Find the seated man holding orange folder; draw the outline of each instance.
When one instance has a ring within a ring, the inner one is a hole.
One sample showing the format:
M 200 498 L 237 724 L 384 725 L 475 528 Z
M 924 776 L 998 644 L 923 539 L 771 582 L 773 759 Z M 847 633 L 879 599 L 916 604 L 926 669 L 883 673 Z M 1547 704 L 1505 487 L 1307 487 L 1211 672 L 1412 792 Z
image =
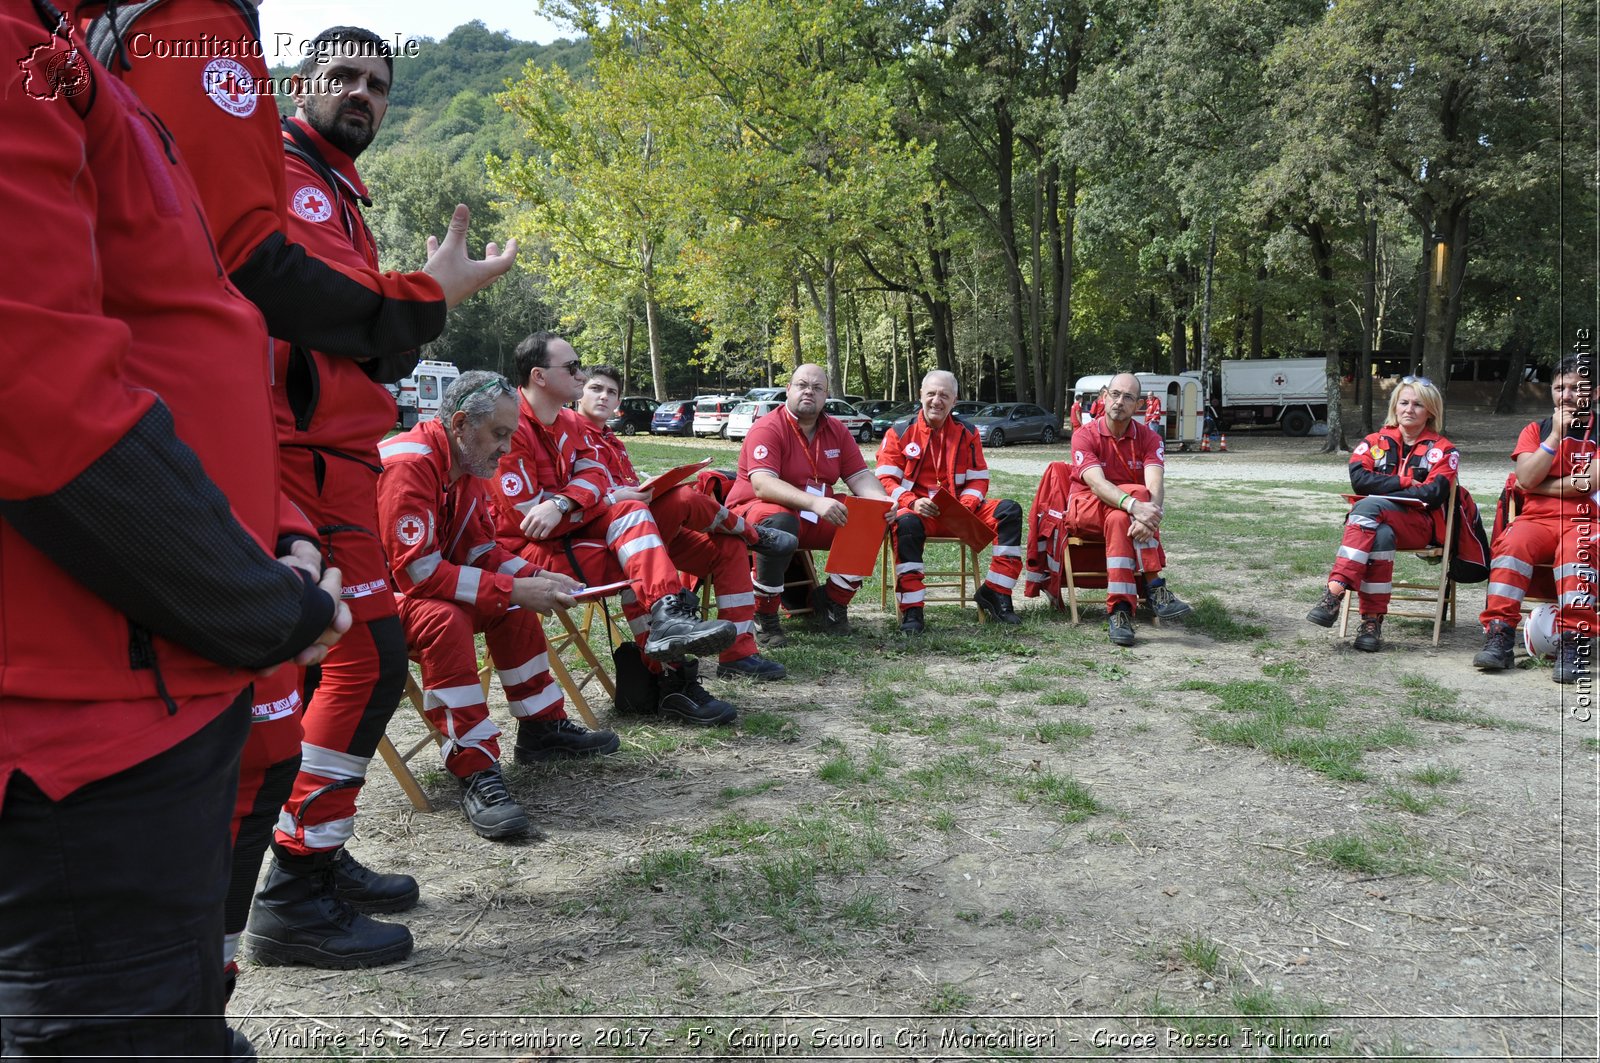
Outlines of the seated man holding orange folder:
M 783 664 L 760 656 L 752 634 L 755 599 L 746 547 L 758 554 L 791 556 L 798 545 L 794 536 L 776 528 L 751 526 L 691 483 L 667 484 L 657 491 L 642 486 L 621 439 L 606 427 L 606 420 L 614 413 L 620 396 L 620 373 L 606 365 L 587 369 L 575 410 L 594 429 L 587 440 L 608 472 L 612 487 L 605 500 L 609 504 L 631 499 L 648 504 L 674 565 L 682 572 L 712 580 L 718 617 L 733 622 L 737 635 L 732 645 L 721 653 L 717 670 L 718 678 L 748 678 L 768 682 L 786 677 Z
M 1011 598 L 1022 569 L 1021 537 L 1023 517 L 1021 505 L 1010 499 L 987 500 L 989 474 L 977 430 L 949 413 L 957 398 L 957 381 L 952 373 L 936 370 L 925 375 L 921 387 L 921 410 L 902 434 L 891 427 L 879 451 L 876 474 L 895 503 L 896 595 L 903 634 L 925 631 L 923 551 L 927 535 L 963 537 L 957 523 L 963 514 L 951 510 L 951 501 L 984 524 L 995 544 L 989 569 L 975 599 L 980 610 L 993 619 L 1012 626 L 1020 623 Z M 934 501 L 943 491 L 944 508 Z
M 799 366 L 791 376 L 784 405 L 754 422 L 741 448 L 737 478 L 728 496 L 728 506 L 749 524 L 786 531 L 798 537 L 798 549 L 830 549 L 837 530 L 846 525 L 850 517 L 844 503 L 834 496 L 834 484 L 842 479 L 856 497 L 886 499 L 883 489 L 866 465 L 857 443 L 843 423 L 823 412 L 828 395 L 827 373 L 820 366 L 810 363 Z M 756 558 L 757 631 L 764 647 L 779 647 L 785 641 L 778 615 L 778 605 L 792 552 L 760 555 Z M 849 631 L 847 607 L 863 581 L 858 577 L 834 574 L 812 594 L 813 617 L 825 631 L 842 634 Z

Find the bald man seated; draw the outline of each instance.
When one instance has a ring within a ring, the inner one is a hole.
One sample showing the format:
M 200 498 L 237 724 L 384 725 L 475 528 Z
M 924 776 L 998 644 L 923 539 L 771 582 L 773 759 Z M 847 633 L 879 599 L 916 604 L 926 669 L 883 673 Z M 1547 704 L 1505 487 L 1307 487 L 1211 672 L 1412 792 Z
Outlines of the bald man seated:
M 1007 626 L 1021 623 L 1011 598 L 1022 568 L 1022 507 L 1012 499 L 987 499 L 990 476 L 977 430 L 951 413 L 959 391 L 954 374 L 940 370 L 928 373 L 921 383 L 921 409 L 903 433 L 890 428 L 878 453 L 876 475 L 895 504 L 893 532 L 896 554 L 896 595 L 902 633 L 917 634 L 925 630 L 924 546 L 928 536 L 951 535 L 933 498 L 943 487 L 992 531 L 994 544 L 990 566 L 975 599 L 981 612 Z

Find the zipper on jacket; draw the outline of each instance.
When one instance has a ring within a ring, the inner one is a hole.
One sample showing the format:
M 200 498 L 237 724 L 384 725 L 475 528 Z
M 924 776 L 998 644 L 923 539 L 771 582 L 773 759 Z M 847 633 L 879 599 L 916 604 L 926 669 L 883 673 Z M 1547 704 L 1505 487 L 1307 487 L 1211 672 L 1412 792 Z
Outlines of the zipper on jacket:
M 152 671 L 157 693 L 165 705 L 169 716 L 176 715 L 179 708 L 166 689 L 150 632 L 130 621 L 129 661 L 131 667 L 136 671 L 148 669 Z

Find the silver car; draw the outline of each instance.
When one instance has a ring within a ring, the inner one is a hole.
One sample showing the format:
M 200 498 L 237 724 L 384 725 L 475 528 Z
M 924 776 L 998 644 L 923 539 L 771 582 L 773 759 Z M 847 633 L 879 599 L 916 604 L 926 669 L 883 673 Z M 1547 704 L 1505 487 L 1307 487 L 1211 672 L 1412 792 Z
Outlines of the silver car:
M 976 428 L 985 446 L 999 448 L 1016 441 L 1035 440 L 1048 445 L 1054 443 L 1058 435 L 1057 419 L 1055 415 L 1035 405 L 1026 403 L 1008 403 L 988 406 L 965 419 Z

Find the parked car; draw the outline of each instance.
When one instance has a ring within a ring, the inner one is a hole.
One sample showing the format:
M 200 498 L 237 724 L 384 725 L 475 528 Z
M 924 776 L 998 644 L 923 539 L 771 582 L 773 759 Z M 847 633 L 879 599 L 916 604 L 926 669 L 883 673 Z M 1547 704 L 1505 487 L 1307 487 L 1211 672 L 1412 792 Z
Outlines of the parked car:
M 608 428 L 621 435 L 632 435 L 639 431 L 652 431 L 654 414 L 657 405 L 652 398 L 636 397 L 622 397 L 615 412 L 606 422 Z
M 951 414 L 967 421 L 991 404 L 968 400 L 954 403 L 951 409 Z M 892 426 L 899 435 L 903 435 L 915 418 L 918 407 L 913 407 L 912 411 L 904 415 L 894 422 Z
M 693 417 L 692 428 L 693 435 L 697 437 L 715 435 L 724 436 L 728 419 L 734 406 L 743 401 L 742 397 L 732 396 L 703 396 L 696 399 Z
M 881 439 L 896 421 L 914 416 L 920 405 L 908 402 L 900 402 L 876 414 L 871 420 L 871 430 L 875 438 Z
M 786 388 L 782 387 L 756 387 L 747 391 L 743 397 L 747 401 L 774 401 L 781 402 L 785 400 Z
M 726 437 L 731 440 L 742 440 L 748 433 L 754 422 L 782 405 L 782 401 L 774 400 L 748 401 L 735 405 L 729 416 L 726 427 Z
M 837 396 L 842 401 L 853 408 L 866 400 L 864 396 L 852 395 L 848 395 Z
M 989 405 L 966 420 L 977 429 L 981 441 L 988 447 L 1004 447 L 1007 443 L 1032 439 L 1047 444 L 1054 443 L 1058 435 L 1057 422 L 1055 415 L 1033 404 L 1021 403 Z
M 848 403 L 839 399 L 830 399 L 825 402 L 824 412 L 835 417 L 844 423 L 850 434 L 863 444 L 873 440 L 872 420 L 860 414 Z
M 873 418 L 883 411 L 898 404 L 896 400 L 879 399 L 875 400 L 869 400 L 856 404 L 856 409 L 858 413 L 869 418 Z
M 695 403 L 691 400 L 671 400 L 657 406 L 652 417 L 651 428 L 652 434 L 658 434 L 688 436 L 692 431 Z

